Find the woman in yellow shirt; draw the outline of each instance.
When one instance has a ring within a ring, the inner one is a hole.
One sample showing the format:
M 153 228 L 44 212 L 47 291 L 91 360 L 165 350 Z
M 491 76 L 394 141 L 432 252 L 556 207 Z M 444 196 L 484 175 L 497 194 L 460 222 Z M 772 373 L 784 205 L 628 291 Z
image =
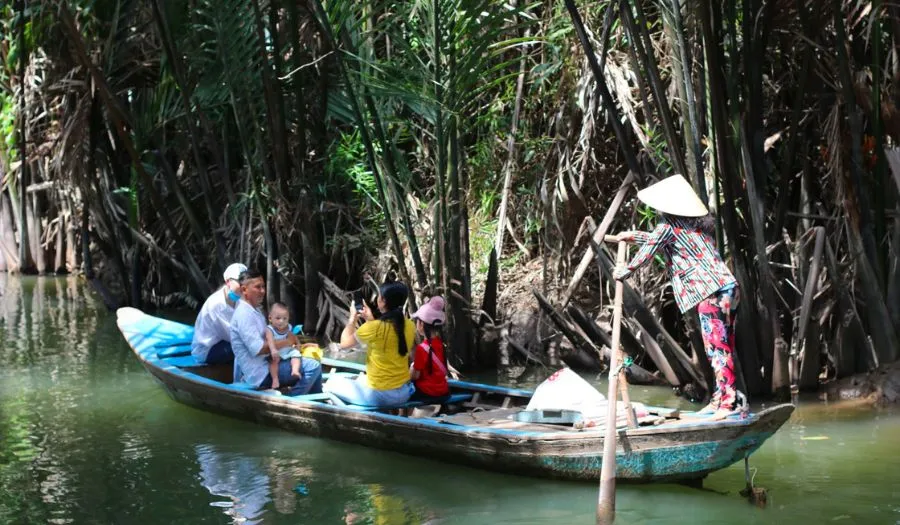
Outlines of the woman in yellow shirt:
M 403 307 L 409 295 L 408 287 L 399 281 L 382 285 L 376 302 L 381 316 L 376 320 L 368 305 L 364 305 L 361 313 L 356 310 L 355 304 L 351 304 L 349 320 L 341 335 L 341 348 L 348 348 L 361 344 L 367 348 L 366 373 L 358 376 L 355 380 L 339 376 L 331 378 L 322 389 L 333 394 L 350 404 L 374 406 L 392 406 L 405 403 L 415 390 L 409 378 L 409 354 L 413 347 L 415 332 L 415 324 L 404 316 Z M 361 314 L 365 322 L 357 328 L 358 318 Z

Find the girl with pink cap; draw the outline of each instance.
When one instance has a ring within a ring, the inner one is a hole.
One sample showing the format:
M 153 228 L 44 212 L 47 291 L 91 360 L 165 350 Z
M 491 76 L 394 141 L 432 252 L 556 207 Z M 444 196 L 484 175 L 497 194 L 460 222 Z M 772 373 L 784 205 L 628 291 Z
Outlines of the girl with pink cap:
M 414 354 L 414 361 L 410 371 L 410 377 L 414 384 L 416 390 L 410 399 L 424 402 L 428 404 L 441 404 L 447 400 L 450 394 L 447 378 L 447 363 L 442 339 L 441 328 L 445 321 L 443 297 L 434 296 L 413 314 L 412 318 L 416 323 L 417 332 L 425 339 L 416 348 Z

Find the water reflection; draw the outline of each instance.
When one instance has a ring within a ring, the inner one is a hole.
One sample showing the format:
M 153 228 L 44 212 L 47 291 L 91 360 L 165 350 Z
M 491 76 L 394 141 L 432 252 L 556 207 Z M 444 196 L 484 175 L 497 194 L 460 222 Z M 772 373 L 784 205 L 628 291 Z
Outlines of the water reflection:
M 269 478 L 263 471 L 263 467 L 256 459 L 240 455 L 219 453 L 212 445 L 197 445 L 196 450 L 197 460 L 200 466 L 200 474 L 201 484 L 212 494 L 226 499 L 213 501 L 210 505 L 223 508 L 225 514 L 236 523 L 258 524 L 265 505 L 270 501 Z
M 256 446 L 246 452 L 226 451 L 212 444 L 199 444 L 194 447 L 198 466 L 200 485 L 212 496 L 208 505 L 219 509 L 230 523 L 296 523 L 298 518 L 310 523 L 331 523 L 393 525 L 428 523 L 430 514 L 381 483 L 366 483 L 362 479 L 371 479 L 374 472 L 366 461 L 343 467 L 355 472 L 351 475 L 338 474 L 339 465 L 330 464 L 332 459 L 329 454 L 312 454 L 301 445 L 315 445 L 312 440 L 303 439 L 292 449 L 274 451 L 268 456 L 255 456 Z M 266 448 L 276 443 L 268 442 Z M 375 478 L 385 477 L 376 473 Z

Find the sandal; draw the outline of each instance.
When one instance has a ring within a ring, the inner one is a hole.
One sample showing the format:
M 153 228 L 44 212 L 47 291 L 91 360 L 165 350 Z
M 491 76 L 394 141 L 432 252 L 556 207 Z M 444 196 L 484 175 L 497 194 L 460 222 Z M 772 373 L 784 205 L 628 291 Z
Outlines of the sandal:
M 712 396 L 711 402 L 704 407 L 696 412 L 696 414 L 714 413 L 719 410 L 721 402 L 718 392 Z

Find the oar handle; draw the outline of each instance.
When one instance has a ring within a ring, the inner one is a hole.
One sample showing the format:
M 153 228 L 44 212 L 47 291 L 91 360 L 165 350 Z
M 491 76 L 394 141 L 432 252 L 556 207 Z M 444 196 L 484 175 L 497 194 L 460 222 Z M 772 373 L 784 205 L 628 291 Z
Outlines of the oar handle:
M 618 236 L 614 235 L 605 235 L 604 238 L 604 242 L 611 243 L 618 243 L 620 240 Z

